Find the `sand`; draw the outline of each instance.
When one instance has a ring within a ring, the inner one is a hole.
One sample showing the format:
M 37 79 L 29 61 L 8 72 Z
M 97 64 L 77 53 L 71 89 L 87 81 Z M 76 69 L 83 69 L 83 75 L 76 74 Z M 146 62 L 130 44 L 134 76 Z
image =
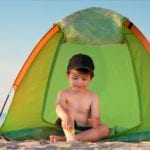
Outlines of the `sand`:
M 94 142 L 96 143 L 88 142 L 61 142 L 51 143 L 50 141 L 46 140 L 34 141 L 34 140 L 18 142 L 14 141 L 8 141 L 3 138 L 0 138 L 0 150 L 16 150 L 14 149 L 23 150 L 37 150 L 41 149 L 48 150 L 85 150 L 150 150 L 150 142 L 129 143 L 125 142 Z

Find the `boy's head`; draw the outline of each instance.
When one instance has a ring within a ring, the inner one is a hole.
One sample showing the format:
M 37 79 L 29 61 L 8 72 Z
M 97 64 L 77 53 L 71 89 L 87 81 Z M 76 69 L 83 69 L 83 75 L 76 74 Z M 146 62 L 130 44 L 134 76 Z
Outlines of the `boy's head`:
M 77 54 L 71 57 L 68 64 L 67 68 L 67 72 L 69 72 L 69 71 L 74 69 L 77 70 L 82 73 L 86 74 L 90 74 L 91 75 L 91 79 L 94 75 L 94 69 L 95 69 L 93 61 L 91 57 L 85 54 L 80 54 L 82 53 L 78 54 Z

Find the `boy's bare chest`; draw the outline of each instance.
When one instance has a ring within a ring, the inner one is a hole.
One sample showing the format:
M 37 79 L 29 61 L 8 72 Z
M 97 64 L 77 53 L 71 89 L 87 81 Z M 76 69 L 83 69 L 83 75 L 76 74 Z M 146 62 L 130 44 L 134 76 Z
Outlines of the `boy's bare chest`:
M 83 97 L 85 98 L 81 97 L 70 97 L 69 99 L 68 97 L 67 103 L 70 109 L 72 109 L 77 112 L 79 113 L 82 112 L 89 112 L 90 111 L 91 101 L 88 97 Z

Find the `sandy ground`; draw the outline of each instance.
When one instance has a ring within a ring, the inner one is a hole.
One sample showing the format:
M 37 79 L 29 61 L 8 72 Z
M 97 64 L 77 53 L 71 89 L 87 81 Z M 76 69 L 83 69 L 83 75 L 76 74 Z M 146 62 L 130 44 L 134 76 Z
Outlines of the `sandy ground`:
M 150 150 L 150 142 L 128 143 L 126 142 L 97 142 L 93 143 L 89 142 L 60 142 L 52 143 L 49 141 L 44 140 L 36 141 L 24 141 L 20 142 L 12 141 L 8 141 L 2 138 L 0 140 L 0 150 L 16 150 L 14 149 L 23 150 L 38 150 L 42 149 L 47 150 L 69 150 L 67 149 L 76 150 Z

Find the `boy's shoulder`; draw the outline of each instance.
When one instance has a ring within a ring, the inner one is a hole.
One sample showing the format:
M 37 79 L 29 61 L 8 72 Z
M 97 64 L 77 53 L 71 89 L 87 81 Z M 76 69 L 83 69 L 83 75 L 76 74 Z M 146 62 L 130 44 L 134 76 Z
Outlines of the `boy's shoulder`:
M 69 93 L 69 90 L 67 89 L 62 89 L 64 90 L 60 90 L 57 95 L 60 96 L 64 96 Z
M 97 93 L 91 90 L 88 90 L 89 94 L 93 95 L 98 96 Z
M 57 93 L 59 94 L 68 93 L 69 91 L 69 89 L 64 89 L 62 90 L 61 90 Z
M 97 93 L 93 91 L 89 90 L 89 94 L 92 100 L 94 99 L 97 100 L 99 99 L 99 95 L 97 95 Z

